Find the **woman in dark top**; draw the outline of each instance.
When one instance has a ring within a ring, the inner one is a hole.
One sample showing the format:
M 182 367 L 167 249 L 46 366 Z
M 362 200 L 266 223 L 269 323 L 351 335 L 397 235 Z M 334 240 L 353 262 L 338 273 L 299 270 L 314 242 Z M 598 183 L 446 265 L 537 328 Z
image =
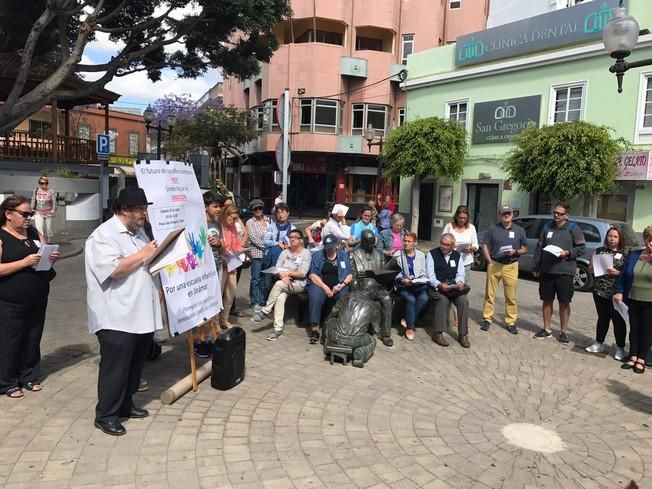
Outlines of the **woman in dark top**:
M 625 301 L 628 307 L 630 327 L 629 339 L 630 345 L 629 360 L 620 367 L 624 369 L 631 369 L 638 374 L 644 373 L 646 358 L 652 345 L 652 226 L 647 226 L 643 232 L 645 249 L 631 251 L 627 258 L 621 275 L 616 286 L 614 301 L 619 304 Z
M 614 354 L 615 359 L 621 361 L 625 358 L 626 323 L 622 316 L 614 309 L 612 301 L 618 279 L 624 266 L 625 260 L 624 239 L 621 229 L 612 226 L 607 233 L 603 247 L 599 247 L 594 254 L 599 255 L 608 254 L 613 256 L 613 267 L 607 270 L 607 274 L 595 277 L 593 289 L 593 297 L 597 313 L 596 336 L 595 342 L 584 350 L 590 353 L 598 353 L 604 351 L 604 343 L 610 322 L 613 322 L 617 349 Z
M 30 225 L 30 221 L 34 214 L 28 199 L 22 196 L 12 195 L 4 200 L 0 206 L 0 392 L 14 399 L 23 397 L 23 389 L 40 392 L 41 386 L 38 381 L 40 362 L 40 342 L 43 330 L 49 289 L 49 282 L 53 275 L 53 271 L 35 271 L 33 267 L 40 261 L 39 250 L 41 238 L 35 228 Z M 51 259 L 54 263 L 58 257 L 58 253 L 52 253 Z

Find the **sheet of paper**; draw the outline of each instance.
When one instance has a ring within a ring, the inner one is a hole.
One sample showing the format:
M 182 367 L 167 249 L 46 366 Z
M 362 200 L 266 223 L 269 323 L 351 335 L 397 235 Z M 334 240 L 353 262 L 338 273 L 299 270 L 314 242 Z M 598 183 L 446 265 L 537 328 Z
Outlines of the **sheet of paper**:
M 225 259 L 226 259 L 227 271 L 231 272 L 236 269 L 243 265 L 243 261 L 240 257 L 240 254 L 231 254 L 227 255 Z
M 621 304 L 617 304 L 615 300 L 612 299 L 613 305 L 614 305 L 614 309 L 620 314 L 627 323 L 629 323 L 628 307 L 626 303 L 624 302 L 619 303 Z
M 287 272 L 288 270 L 287 268 L 273 266 L 262 271 L 262 273 L 271 274 L 277 274 L 281 272 Z
M 351 236 L 351 231 L 350 226 L 346 225 L 343 225 L 341 229 L 342 229 L 342 239 L 344 240 L 348 240 Z
M 341 204 L 335 204 L 331 212 L 332 215 L 338 215 L 342 214 L 345 215 L 348 213 L 349 207 L 346 206 Z
M 174 232 L 177 235 L 169 241 L 167 237 L 164 241 L 165 246 L 161 245 L 157 248 L 157 254 L 153 255 L 154 259 L 150 258 L 145 264 L 149 264 L 149 272 L 152 274 L 159 271 L 168 265 L 186 257 L 190 250 L 190 248 L 182 228 L 178 233 L 174 231 L 168 235 L 168 237 L 172 236 Z
M 606 275 L 608 274 L 607 270 L 610 268 L 613 268 L 613 255 L 608 253 L 602 254 L 594 254 L 592 258 L 593 274 L 596 277 Z
M 412 283 L 415 284 L 426 284 L 429 282 L 427 277 L 423 276 L 421 277 L 419 277 L 411 279 Z
M 56 244 L 42 244 L 40 248 L 38 253 L 40 256 L 39 262 L 33 267 L 36 271 L 45 271 L 50 270 L 52 266 L 52 262 L 50 261 L 50 257 L 52 253 L 58 251 L 60 245 Z
M 506 255 L 509 251 L 513 250 L 513 247 L 510 245 L 504 245 L 506 246 L 501 246 L 499 249 L 499 255 Z
M 465 242 L 461 242 L 456 244 L 456 250 L 460 253 L 465 253 L 465 251 L 464 250 L 472 244 L 470 243 Z
M 323 249 L 323 246 L 320 244 L 310 244 L 308 248 L 311 253 L 313 253 L 324 250 Z
M 563 251 L 563 249 L 555 245 L 547 245 L 547 246 L 543 248 L 543 250 L 554 255 L 554 256 L 559 257 L 560 255 Z

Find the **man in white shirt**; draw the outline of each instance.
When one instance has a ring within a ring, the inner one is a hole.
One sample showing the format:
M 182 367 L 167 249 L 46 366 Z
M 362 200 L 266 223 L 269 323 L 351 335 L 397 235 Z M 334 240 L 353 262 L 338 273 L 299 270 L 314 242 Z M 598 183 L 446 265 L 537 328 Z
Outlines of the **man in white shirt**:
M 94 230 L 87 240 L 85 246 L 85 269 L 87 285 L 87 302 L 89 331 L 97 336 L 100 346 L 100 360 L 98 382 L 98 402 L 96 406 L 95 427 L 110 435 L 117 436 L 125 434 L 126 430 L 120 422 L 120 418 L 143 418 L 149 416 L 147 410 L 138 408 L 134 405 L 132 397 L 137 391 L 146 357 L 155 330 L 162 329 L 162 316 L 158 293 L 154 280 L 143 263 L 155 253 L 156 241 L 149 241 L 143 229 L 149 203 L 142 188 L 128 187 L 121 191 L 114 206 L 114 216 Z

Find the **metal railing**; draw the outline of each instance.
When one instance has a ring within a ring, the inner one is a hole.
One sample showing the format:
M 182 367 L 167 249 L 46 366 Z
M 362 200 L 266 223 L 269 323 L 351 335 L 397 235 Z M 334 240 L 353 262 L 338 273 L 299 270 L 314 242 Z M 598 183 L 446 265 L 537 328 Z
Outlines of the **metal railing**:
M 0 160 L 50 161 L 65 162 L 94 163 L 98 162 L 95 145 L 95 141 L 74 137 L 58 135 L 54 138 L 48 134 L 39 135 L 25 131 L 17 130 L 7 134 L 0 134 Z

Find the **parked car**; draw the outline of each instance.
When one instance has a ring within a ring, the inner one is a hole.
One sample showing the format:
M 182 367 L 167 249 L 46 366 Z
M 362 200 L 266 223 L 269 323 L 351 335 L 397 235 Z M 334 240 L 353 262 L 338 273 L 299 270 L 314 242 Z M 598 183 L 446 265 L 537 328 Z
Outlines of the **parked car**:
M 587 250 L 585 255 L 577 259 L 577 269 L 574 282 L 575 289 L 579 291 L 590 291 L 593 285 L 593 277 L 589 270 L 589 263 L 594 250 L 603 245 L 606 234 L 612 225 L 622 228 L 626 247 L 628 249 L 640 246 L 640 242 L 633 228 L 627 223 L 596 218 L 575 216 L 568 219 L 577 224 L 584 233 Z M 546 222 L 551 222 L 552 218 L 548 215 L 529 215 L 513 219 L 513 222 L 523 227 L 526 232 L 528 250 L 527 254 L 522 256 L 519 261 L 519 272 L 531 273 L 534 268 L 534 256 L 539 236 L 542 228 Z M 479 251 L 474 254 L 474 270 L 486 270 L 486 264 L 483 255 Z M 483 241 L 486 229 L 478 234 L 479 243 Z

